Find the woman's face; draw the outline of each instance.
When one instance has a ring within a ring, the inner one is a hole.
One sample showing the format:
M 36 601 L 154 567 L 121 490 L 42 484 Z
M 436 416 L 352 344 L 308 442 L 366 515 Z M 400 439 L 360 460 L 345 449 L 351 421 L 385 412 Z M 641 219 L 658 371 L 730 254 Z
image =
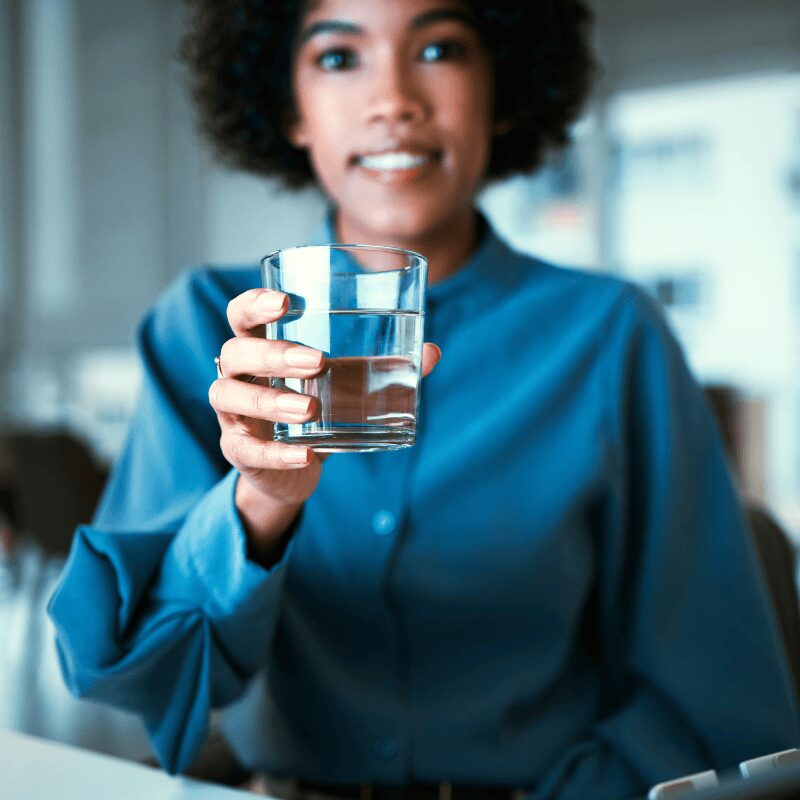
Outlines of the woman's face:
M 340 230 L 363 241 L 409 242 L 435 235 L 472 208 L 472 201 L 488 166 L 492 118 L 492 74 L 489 60 L 464 5 L 454 0 L 319 0 L 309 2 L 300 29 L 292 75 L 297 117 L 287 132 L 293 144 L 306 149 L 319 181 L 338 208 Z

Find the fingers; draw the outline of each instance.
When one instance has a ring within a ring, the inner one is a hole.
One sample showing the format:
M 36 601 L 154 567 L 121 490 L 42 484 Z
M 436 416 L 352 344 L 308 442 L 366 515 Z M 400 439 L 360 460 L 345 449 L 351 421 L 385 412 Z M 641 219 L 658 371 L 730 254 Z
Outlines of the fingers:
M 282 469 L 303 468 L 309 465 L 314 457 L 313 451 L 305 447 L 261 440 L 239 432 L 225 431 L 220 440 L 221 451 L 228 462 L 241 471 L 248 472 L 265 469 Z
M 226 377 L 235 377 L 240 375 L 307 378 L 318 374 L 324 366 L 325 360 L 323 353 L 319 350 L 285 341 L 277 341 L 251 337 L 236 337 L 225 342 L 220 353 L 220 369 Z
M 227 309 L 227 315 L 230 326 L 236 336 L 258 336 L 263 337 L 265 324 L 276 320 L 283 316 L 288 308 L 288 296 L 283 293 L 266 289 L 253 289 L 244 292 L 230 300 Z
M 319 414 L 320 404 L 316 398 L 305 395 L 243 382 L 230 378 L 214 380 L 209 389 L 209 400 L 212 406 L 218 413 L 240 415 L 245 417 L 279 422 L 296 423 L 309 422 Z
M 423 344 L 422 359 L 422 377 L 426 377 L 434 368 L 440 359 L 442 354 L 440 348 L 435 344 L 427 342 Z

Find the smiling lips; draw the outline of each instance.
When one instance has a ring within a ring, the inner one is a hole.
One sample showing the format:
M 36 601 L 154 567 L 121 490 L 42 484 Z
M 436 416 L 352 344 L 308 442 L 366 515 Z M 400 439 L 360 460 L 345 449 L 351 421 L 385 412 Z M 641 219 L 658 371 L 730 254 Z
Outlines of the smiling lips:
M 354 157 L 352 163 L 383 182 L 400 183 L 411 181 L 423 174 L 426 169 L 440 160 L 440 154 L 436 152 L 417 149 L 409 149 L 396 148 L 375 152 L 362 154 Z

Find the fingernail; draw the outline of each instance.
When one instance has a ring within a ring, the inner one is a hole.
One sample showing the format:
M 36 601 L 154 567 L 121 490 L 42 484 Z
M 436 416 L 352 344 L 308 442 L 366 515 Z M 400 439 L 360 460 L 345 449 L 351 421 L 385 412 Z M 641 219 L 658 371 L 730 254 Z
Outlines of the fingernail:
M 285 301 L 285 297 L 284 293 L 266 292 L 258 298 L 257 303 L 258 306 L 261 310 L 269 312 L 274 312 L 281 309 Z
M 312 368 L 321 366 L 322 358 L 322 354 L 306 348 L 293 348 L 286 351 L 284 356 L 286 364 L 292 367 L 307 368 Z
M 307 414 L 312 400 L 307 396 L 291 394 L 280 394 L 276 400 L 276 404 L 279 409 L 285 412 L 293 414 Z
M 284 462 L 288 464 L 303 464 L 307 462 L 308 458 L 308 452 L 307 448 L 299 447 L 287 447 L 281 449 L 281 457 Z

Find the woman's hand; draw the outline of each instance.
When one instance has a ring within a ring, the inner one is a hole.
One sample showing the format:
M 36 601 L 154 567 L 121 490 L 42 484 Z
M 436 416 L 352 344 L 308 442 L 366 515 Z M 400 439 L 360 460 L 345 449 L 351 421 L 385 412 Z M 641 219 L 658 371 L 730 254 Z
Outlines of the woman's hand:
M 318 483 L 324 458 L 309 448 L 273 441 L 273 422 L 302 423 L 313 419 L 320 413 L 319 400 L 310 396 L 273 388 L 268 385 L 270 377 L 307 379 L 317 375 L 326 367 L 322 351 L 289 342 L 265 339 L 265 324 L 281 318 L 288 309 L 288 295 L 271 290 L 253 289 L 236 296 L 228 305 L 227 316 L 235 336 L 223 345 L 220 355 L 220 370 L 224 377 L 212 382 L 208 398 L 217 415 L 221 429 L 220 445 L 223 455 L 241 474 L 236 493 L 236 502 L 251 541 L 257 548 L 268 551 L 276 545 Z M 427 343 L 423 346 L 422 374 L 427 376 L 442 355 L 437 346 Z M 255 383 L 242 380 L 253 376 L 259 379 Z

